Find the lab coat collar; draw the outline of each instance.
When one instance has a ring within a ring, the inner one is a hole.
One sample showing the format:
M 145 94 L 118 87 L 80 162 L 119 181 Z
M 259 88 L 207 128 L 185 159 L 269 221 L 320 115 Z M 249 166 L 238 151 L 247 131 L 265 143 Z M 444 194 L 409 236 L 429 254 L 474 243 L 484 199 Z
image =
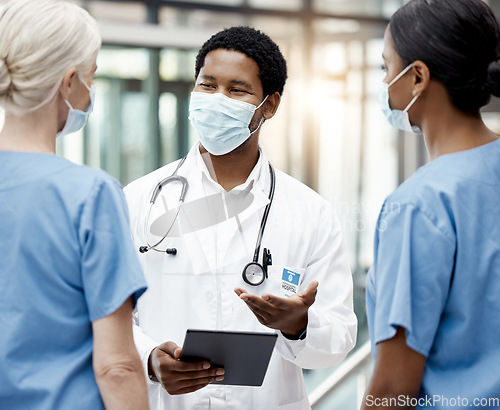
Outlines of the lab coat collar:
M 186 202 L 198 199 L 206 195 L 221 193 L 225 193 L 225 190 L 212 178 L 199 150 L 199 142 L 197 142 L 188 153 L 185 162 L 178 171 L 179 175 L 184 176 L 188 181 L 188 185 L 186 198 Z M 255 213 L 255 210 L 265 206 L 269 203 L 270 180 L 269 163 L 265 154 L 259 145 L 259 160 L 244 183 L 234 188 L 231 192 L 241 191 L 245 190 L 253 195 L 254 199 L 252 205 L 247 210 Z M 204 189 L 210 185 L 210 194 Z M 239 215 L 240 219 L 243 216 Z
M 267 192 L 269 191 L 270 179 L 268 161 L 260 145 L 259 146 L 259 158 L 257 163 L 249 175 L 246 181 L 233 189 L 232 191 L 243 191 L 245 190 L 250 191 L 255 187 L 258 191 Z M 205 161 L 204 160 L 199 148 L 200 146 L 199 142 L 194 145 L 194 146 L 188 155 L 193 155 L 196 159 L 196 167 L 200 172 L 200 176 L 205 179 L 208 183 L 215 184 L 222 189 L 218 183 L 218 182 L 213 179 Z

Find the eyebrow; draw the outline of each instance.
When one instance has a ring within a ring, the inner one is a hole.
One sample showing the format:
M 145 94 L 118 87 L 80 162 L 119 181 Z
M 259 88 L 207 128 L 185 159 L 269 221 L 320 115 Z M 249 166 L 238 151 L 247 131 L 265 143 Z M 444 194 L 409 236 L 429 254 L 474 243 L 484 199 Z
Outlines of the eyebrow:
M 233 85 L 237 85 L 245 87 L 250 90 L 254 90 L 253 89 L 252 85 L 242 80 L 238 80 L 234 79 L 229 82 Z M 199 77 L 203 80 L 217 81 L 217 80 L 214 76 L 208 75 L 202 75 Z
M 200 76 L 201 78 L 202 79 L 216 81 L 216 78 L 212 76 L 208 75 L 202 75 Z
M 250 90 L 254 90 L 253 89 L 252 85 L 244 81 L 240 80 L 231 80 L 230 83 L 234 85 L 239 85 L 245 87 Z

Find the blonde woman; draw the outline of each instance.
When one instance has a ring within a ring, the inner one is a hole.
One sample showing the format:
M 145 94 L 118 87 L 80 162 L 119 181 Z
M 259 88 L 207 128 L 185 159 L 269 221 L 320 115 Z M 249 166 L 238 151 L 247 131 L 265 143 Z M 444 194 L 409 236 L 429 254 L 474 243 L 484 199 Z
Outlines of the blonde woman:
M 0 105 L 5 109 L 5 123 L 0 135 L 0 311 L 0 409 L 28 409 L 144 409 L 148 409 L 145 377 L 132 337 L 131 314 L 137 298 L 145 291 L 146 285 L 131 243 L 126 208 L 119 184 L 103 172 L 74 164 L 54 155 L 56 136 L 73 132 L 83 127 L 92 108 L 94 93 L 93 76 L 96 69 L 96 58 L 101 42 L 95 22 L 84 10 L 70 3 L 54 0 L 14 0 L 4 6 L 0 13 Z

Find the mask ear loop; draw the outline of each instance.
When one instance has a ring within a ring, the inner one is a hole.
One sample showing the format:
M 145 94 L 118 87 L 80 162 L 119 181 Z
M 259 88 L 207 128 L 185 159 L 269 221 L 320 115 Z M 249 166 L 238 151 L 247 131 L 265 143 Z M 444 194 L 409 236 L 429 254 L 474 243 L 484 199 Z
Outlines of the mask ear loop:
M 93 84 L 90 86 L 88 86 L 86 82 L 82 79 L 78 73 L 76 74 L 80 82 L 86 87 L 89 92 L 89 96 L 91 96 L 93 88 L 95 90 L 95 84 Z M 64 101 L 70 109 L 74 109 L 68 99 L 65 99 Z M 91 104 L 88 106 L 92 105 L 92 97 L 91 100 Z M 95 91 L 93 92 L 95 93 Z
M 263 117 L 262 117 L 258 126 L 255 130 L 250 132 L 249 136 L 253 135 L 261 126 L 263 122 Z
M 420 93 L 415 96 L 404 110 L 404 112 L 408 112 L 408 111 L 420 96 L 422 94 Z
M 389 88 L 403 76 L 413 67 L 413 63 L 411 63 L 399 74 L 389 83 L 387 87 Z M 421 92 L 414 97 L 408 105 L 408 106 L 402 111 L 406 113 L 413 105 L 420 96 Z
M 266 101 L 268 99 L 269 95 L 267 95 L 264 99 L 259 105 L 259 106 L 256 107 L 255 111 L 259 109 Z
M 413 67 L 413 63 L 411 63 L 399 74 L 388 84 L 388 87 L 390 87 L 396 82 L 403 76 Z
M 78 77 L 82 84 L 86 87 L 89 92 L 91 91 L 91 87 L 95 84 L 93 84 L 90 86 L 88 86 L 86 82 L 77 74 Z
M 255 130 L 250 132 L 249 136 L 253 135 L 261 126 L 264 120 L 264 118 L 262 117 L 258 126 Z M 269 96 L 268 94 L 261 103 L 256 107 L 255 111 L 256 111 L 265 103 Z

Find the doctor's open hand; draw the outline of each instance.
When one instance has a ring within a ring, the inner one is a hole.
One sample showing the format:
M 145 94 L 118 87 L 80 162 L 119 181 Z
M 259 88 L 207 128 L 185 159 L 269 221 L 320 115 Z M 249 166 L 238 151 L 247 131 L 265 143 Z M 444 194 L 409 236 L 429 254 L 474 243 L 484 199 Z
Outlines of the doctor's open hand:
M 166 342 L 156 347 L 151 353 L 148 362 L 148 371 L 150 375 L 154 375 L 166 391 L 171 395 L 178 395 L 193 392 L 202 388 L 214 381 L 219 381 L 223 380 L 224 369 L 218 368 L 211 368 L 210 363 L 202 361 L 200 362 L 184 362 L 179 360 L 181 356 L 182 349 L 173 342 Z
M 263 294 L 261 297 L 251 294 L 240 288 L 235 288 L 235 293 L 244 301 L 254 314 L 260 323 L 270 328 L 279 330 L 286 335 L 295 336 L 307 326 L 308 320 L 308 310 L 315 301 L 317 292 L 318 282 L 313 280 L 308 286 L 306 290 L 298 293 L 288 298 L 283 298 L 268 294 Z

